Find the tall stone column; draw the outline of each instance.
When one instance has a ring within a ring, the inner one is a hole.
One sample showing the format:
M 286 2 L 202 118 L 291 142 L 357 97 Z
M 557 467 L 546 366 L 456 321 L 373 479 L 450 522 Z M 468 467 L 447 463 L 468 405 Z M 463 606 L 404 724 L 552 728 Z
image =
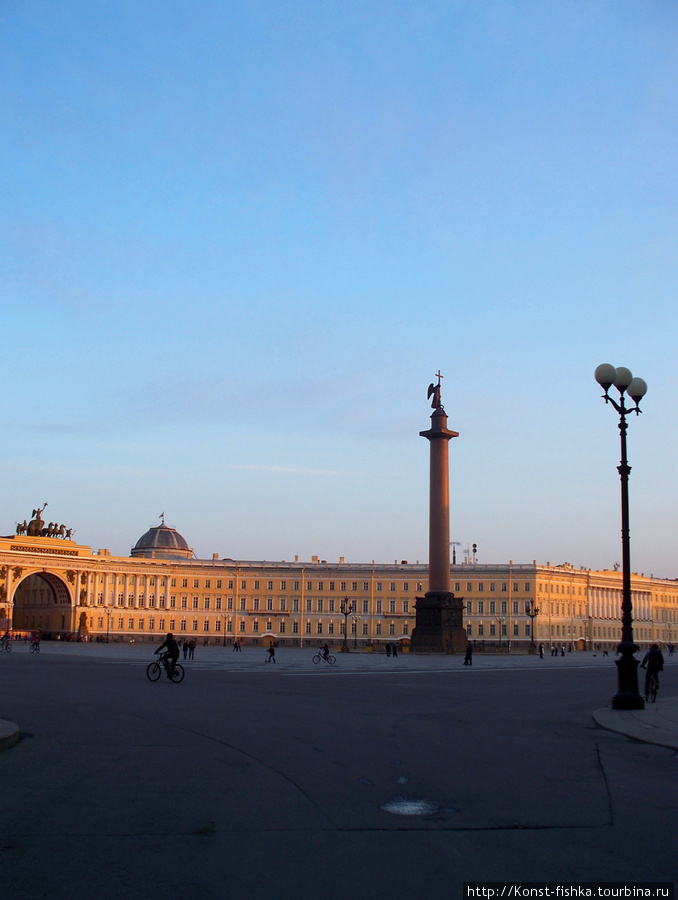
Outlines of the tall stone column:
M 424 597 L 416 600 L 416 624 L 412 636 L 412 648 L 414 652 L 463 652 L 467 644 L 467 637 L 463 627 L 463 601 L 450 591 L 449 488 L 449 441 L 459 434 L 447 428 L 447 417 L 440 399 L 441 388 L 440 381 L 442 376 L 438 373 L 438 385 L 429 385 L 428 398 L 432 397 L 431 427 L 419 434 L 430 442 L 429 531 L 429 589 Z

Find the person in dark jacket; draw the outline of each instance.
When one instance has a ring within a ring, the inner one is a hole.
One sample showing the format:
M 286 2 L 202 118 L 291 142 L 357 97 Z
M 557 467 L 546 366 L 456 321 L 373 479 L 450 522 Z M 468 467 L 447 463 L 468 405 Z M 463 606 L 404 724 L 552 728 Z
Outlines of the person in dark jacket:
M 171 678 L 172 673 L 179 657 L 179 648 L 178 644 L 174 638 L 172 633 L 168 633 L 165 640 L 155 652 L 156 654 L 160 654 L 164 648 L 168 652 L 163 658 L 167 673 L 167 677 Z
M 648 700 L 649 692 L 650 680 L 653 675 L 657 678 L 657 690 L 659 687 L 658 674 L 663 668 L 664 660 L 663 655 L 657 643 L 653 643 L 646 654 L 640 666 L 646 669 L 645 688 L 645 699 Z

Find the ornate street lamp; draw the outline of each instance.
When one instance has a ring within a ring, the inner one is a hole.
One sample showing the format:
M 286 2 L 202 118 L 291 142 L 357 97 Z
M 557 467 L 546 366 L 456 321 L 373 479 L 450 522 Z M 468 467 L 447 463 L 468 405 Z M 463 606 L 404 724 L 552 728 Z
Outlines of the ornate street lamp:
M 340 611 L 343 616 L 344 614 L 344 627 L 342 652 L 349 652 L 349 649 L 347 641 L 347 617 L 356 611 L 356 606 L 355 601 L 351 602 L 347 597 L 340 601 Z
M 627 461 L 626 435 L 627 427 L 626 416 L 631 413 L 640 414 L 639 404 L 648 389 L 644 379 L 633 377 L 631 371 L 624 367 L 616 368 L 609 364 L 600 364 L 595 371 L 595 379 L 603 387 L 605 403 L 610 403 L 620 416 L 619 427 L 621 439 L 621 462 L 618 468 L 621 481 L 621 525 L 622 547 L 622 619 L 621 641 L 617 648 L 620 658 L 615 660 L 618 671 L 618 686 L 611 703 L 613 709 L 644 709 L 644 701 L 638 690 L 638 660 L 633 657 L 639 648 L 633 640 L 630 553 L 629 509 L 628 487 L 630 468 Z M 619 402 L 609 396 L 609 389 L 614 386 L 619 393 Z M 634 403 L 633 408 L 627 408 L 625 404 L 625 393 Z
M 539 614 L 540 610 L 535 601 L 527 601 L 526 608 L 526 614 L 531 618 L 531 626 L 530 631 L 531 635 L 530 650 L 531 654 L 536 652 L 535 633 L 535 619 Z

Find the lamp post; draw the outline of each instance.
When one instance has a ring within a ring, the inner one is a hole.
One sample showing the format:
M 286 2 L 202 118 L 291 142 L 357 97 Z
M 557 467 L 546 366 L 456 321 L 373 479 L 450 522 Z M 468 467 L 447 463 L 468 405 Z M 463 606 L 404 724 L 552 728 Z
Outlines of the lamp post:
M 342 652 L 349 652 L 349 649 L 347 641 L 347 617 L 356 611 L 355 601 L 352 602 L 346 597 L 340 601 L 340 611 L 344 618 L 344 628 Z
M 530 617 L 531 621 L 530 634 L 531 634 L 530 651 L 532 653 L 536 652 L 535 631 L 535 625 L 534 623 L 536 618 L 539 614 L 540 610 L 535 601 L 527 601 L 526 610 L 526 614 Z
M 501 652 L 502 633 L 505 621 L 505 618 L 500 616 L 497 621 L 498 621 L 499 635 L 499 652 Z
M 357 649 L 358 623 L 361 617 L 354 613 L 352 617 L 352 627 L 354 639 L 354 650 L 358 650 Z
M 106 610 L 107 621 L 106 642 L 107 643 L 109 643 L 110 619 L 111 620 L 112 613 L 108 610 Z
M 609 364 L 600 364 L 595 371 L 595 379 L 604 389 L 604 401 L 612 405 L 620 417 L 619 426 L 621 441 L 621 460 L 618 470 L 621 481 L 622 588 L 621 641 L 617 648 L 620 658 L 615 661 L 618 671 L 618 685 L 611 704 L 613 709 L 644 709 L 644 701 L 638 690 L 638 660 L 633 657 L 639 648 L 633 640 L 631 583 L 628 481 L 631 469 L 628 464 L 626 436 L 627 428 L 626 416 L 631 413 L 640 414 L 639 404 L 648 389 L 644 379 L 633 377 L 631 371 L 624 367 L 616 368 Z M 619 402 L 609 396 L 609 389 L 614 386 L 619 393 Z M 625 394 L 634 402 L 633 408 L 627 408 L 625 404 Z

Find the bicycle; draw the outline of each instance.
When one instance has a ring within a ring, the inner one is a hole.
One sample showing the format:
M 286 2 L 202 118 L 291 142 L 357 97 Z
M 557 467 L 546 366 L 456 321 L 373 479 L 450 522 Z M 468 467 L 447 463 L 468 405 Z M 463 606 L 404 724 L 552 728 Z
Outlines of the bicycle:
M 1 641 L 0 642 L 0 650 L 4 651 L 11 652 L 12 648 L 10 640 L 3 640 Z
M 646 698 L 650 703 L 654 703 L 656 701 L 657 693 L 659 687 L 658 680 L 656 673 L 650 673 L 648 677 L 647 692 Z
M 159 659 L 155 660 L 148 665 L 146 672 L 148 679 L 153 682 L 157 681 L 161 676 L 164 668 L 169 676 L 170 680 L 177 684 L 183 681 L 185 673 L 183 667 L 177 662 L 172 668 L 168 668 L 168 664 L 169 654 L 164 653 L 160 655 Z
M 34 653 L 39 653 L 40 651 L 40 647 L 39 643 L 35 642 L 32 642 L 29 648 L 29 652 Z
M 336 661 L 336 656 L 329 654 L 325 655 L 318 652 L 312 659 L 313 663 L 317 665 L 324 659 L 330 666 L 334 665 Z

